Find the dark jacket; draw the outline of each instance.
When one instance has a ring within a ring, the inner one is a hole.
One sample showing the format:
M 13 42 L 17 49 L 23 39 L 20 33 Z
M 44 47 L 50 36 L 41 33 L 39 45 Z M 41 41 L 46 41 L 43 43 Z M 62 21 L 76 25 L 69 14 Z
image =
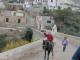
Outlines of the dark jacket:
M 80 60 L 80 46 L 75 53 L 72 58 L 72 60 Z

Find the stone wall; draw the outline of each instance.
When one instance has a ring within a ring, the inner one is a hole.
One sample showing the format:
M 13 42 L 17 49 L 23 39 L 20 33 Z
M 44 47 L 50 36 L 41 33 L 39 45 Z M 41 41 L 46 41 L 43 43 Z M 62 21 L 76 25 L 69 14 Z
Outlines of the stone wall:
M 23 46 L 2 53 L 0 53 L 0 60 L 16 60 L 24 56 L 26 54 L 30 53 L 30 52 L 25 52 L 25 51 L 30 51 L 31 49 L 35 49 L 36 47 L 39 47 L 42 44 L 42 40 L 43 40 L 43 34 L 37 30 L 33 29 L 33 39 L 38 41 L 32 42 L 32 43 L 27 44 Z M 3 30 L 3 33 L 5 31 L 5 34 L 6 32 L 9 32 L 9 28 L 3 28 L 4 30 Z M 25 28 L 18 28 L 19 29 L 19 31 L 24 31 L 25 30 Z M 0 29 L 0 31 L 2 30 Z M 0 27 L 1 28 L 1 27 Z
M 7 35 L 6 36 L 6 40 L 16 40 L 20 39 L 25 35 L 27 28 L 28 27 L 22 27 L 12 28 L 8 28 L 0 27 L 0 33 Z M 37 30 L 32 28 L 33 30 L 33 40 L 38 40 L 42 38 L 40 37 L 43 37 L 42 33 Z
M 13 28 L 18 27 L 22 27 L 26 26 L 28 18 L 27 16 L 28 14 L 21 10 L 14 11 L 10 10 L 0 10 L 0 27 L 7 27 L 11 28 L 11 27 Z
M 36 49 L 36 47 L 40 47 L 40 46 L 42 43 L 42 38 L 41 40 L 27 44 L 23 46 L 10 50 L 2 53 L 0 53 L 0 60 L 17 60 L 26 55 L 26 54 L 30 54 L 31 53 L 26 51 L 29 51 L 33 49 Z

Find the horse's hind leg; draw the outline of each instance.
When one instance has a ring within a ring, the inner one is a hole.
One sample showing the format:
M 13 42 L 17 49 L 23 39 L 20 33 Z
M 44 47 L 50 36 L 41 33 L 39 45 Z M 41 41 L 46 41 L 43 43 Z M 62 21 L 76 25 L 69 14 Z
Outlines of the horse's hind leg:
M 52 49 L 52 57 L 54 53 L 53 49 L 54 47 L 54 43 L 53 42 Z
M 52 49 L 52 57 L 53 55 L 53 47 Z
M 46 59 L 46 49 L 45 52 L 44 60 Z
M 49 60 L 49 57 L 50 51 L 48 51 L 47 58 L 47 60 Z

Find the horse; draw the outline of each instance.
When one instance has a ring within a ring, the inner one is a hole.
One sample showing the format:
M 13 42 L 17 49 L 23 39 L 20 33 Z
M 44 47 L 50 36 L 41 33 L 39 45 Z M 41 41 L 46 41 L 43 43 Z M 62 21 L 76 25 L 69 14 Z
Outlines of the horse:
M 43 50 L 45 51 L 44 60 L 46 59 L 46 52 L 47 54 L 47 60 L 49 60 L 49 57 L 51 51 L 52 53 L 52 57 L 53 55 L 53 51 L 54 43 L 52 42 L 46 41 L 48 40 L 43 40 Z

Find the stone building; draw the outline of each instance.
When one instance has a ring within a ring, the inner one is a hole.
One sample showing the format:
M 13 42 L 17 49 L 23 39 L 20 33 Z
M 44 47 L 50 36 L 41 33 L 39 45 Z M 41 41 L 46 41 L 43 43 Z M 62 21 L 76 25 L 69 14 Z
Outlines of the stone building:
M 0 9 L 5 9 L 6 6 L 5 5 L 1 0 L 0 2 Z
M 12 10 L 10 11 L 14 10 L 12 11 L 16 10 L 15 11 L 19 10 L 23 10 L 23 4 L 21 3 L 7 3 L 6 8 L 8 10 Z
M 49 28 L 54 26 L 54 22 L 53 18 L 52 20 L 50 16 L 36 16 L 36 20 L 37 28 L 40 30 L 45 29 L 49 29 Z
M 53 17 L 49 16 L 36 16 L 36 21 L 37 29 L 41 31 L 44 30 L 51 30 L 53 34 L 56 34 L 57 30 L 57 27 L 54 21 Z
M 22 11 L 18 10 L 19 11 L 12 11 L 2 10 L 4 11 L 0 11 L 0 27 L 18 27 L 16 26 L 21 27 L 26 26 L 27 22 L 26 14 Z

